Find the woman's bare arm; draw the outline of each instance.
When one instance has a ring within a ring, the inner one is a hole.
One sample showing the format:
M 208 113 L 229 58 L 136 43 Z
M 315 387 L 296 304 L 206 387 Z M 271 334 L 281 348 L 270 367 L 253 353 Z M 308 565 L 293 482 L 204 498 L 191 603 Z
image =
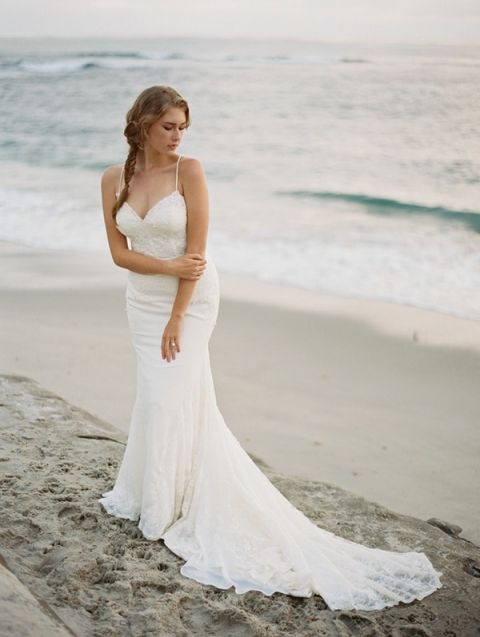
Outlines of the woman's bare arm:
M 183 277 L 194 282 L 203 274 L 206 262 L 204 255 L 196 254 L 187 254 L 171 259 L 162 259 L 150 256 L 131 250 L 128 246 L 127 238 L 116 228 L 116 224 L 111 212 L 115 199 L 115 188 L 120 176 L 120 168 L 116 166 L 111 166 L 102 173 L 101 183 L 102 203 L 108 242 L 113 261 L 116 265 L 141 274 L 162 274 Z
M 183 163 L 182 179 L 185 199 L 187 206 L 187 252 L 193 252 L 205 256 L 207 240 L 209 217 L 209 203 L 207 183 L 201 162 L 195 158 L 189 159 L 184 158 Z M 180 279 L 175 300 L 172 307 L 171 317 L 184 317 L 193 294 L 196 282 L 195 280 Z
M 116 227 L 115 220 L 112 215 L 111 211 L 115 201 L 115 188 L 120 172 L 119 167 L 113 166 L 106 169 L 102 175 L 101 182 L 102 203 L 108 242 L 110 250 L 114 263 L 120 267 L 126 268 L 135 272 L 146 274 L 170 274 L 169 269 L 170 265 L 166 259 L 159 259 L 133 251 L 129 249 L 127 239 Z

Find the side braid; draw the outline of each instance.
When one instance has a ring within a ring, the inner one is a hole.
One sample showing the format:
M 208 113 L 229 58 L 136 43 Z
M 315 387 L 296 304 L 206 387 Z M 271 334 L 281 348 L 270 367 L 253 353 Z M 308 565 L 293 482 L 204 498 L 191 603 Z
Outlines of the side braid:
M 173 87 L 162 85 L 154 85 L 145 89 L 138 95 L 126 114 L 123 134 L 129 146 L 128 154 L 123 168 L 124 180 L 124 185 L 112 209 L 112 215 L 115 220 L 118 211 L 128 198 L 129 185 L 134 174 L 138 151 L 143 150 L 150 126 L 172 107 L 181 109 L 185 114 L 187 128 L 190 124 L 190 116 L 188 102 Z
M 138 144 L 131 144 L 124 166 L 124 185 L 112 209 L 112 216 L 115 218 L 118 211 L 126 200 L 128 195 L 129 184 L 134 173 L 138 148 Z

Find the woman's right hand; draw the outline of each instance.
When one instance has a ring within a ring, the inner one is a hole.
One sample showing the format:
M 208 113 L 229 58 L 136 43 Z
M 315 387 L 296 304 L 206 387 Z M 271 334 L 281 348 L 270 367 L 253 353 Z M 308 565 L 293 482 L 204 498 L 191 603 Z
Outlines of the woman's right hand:
M 193 280 L 197 280 L 201 277 L 205 270 L 207 261 L 201 254 L 195 253 L 185 253 L 187 254 L 170 259 L 169 258 L 171 274 L 180 278 Z

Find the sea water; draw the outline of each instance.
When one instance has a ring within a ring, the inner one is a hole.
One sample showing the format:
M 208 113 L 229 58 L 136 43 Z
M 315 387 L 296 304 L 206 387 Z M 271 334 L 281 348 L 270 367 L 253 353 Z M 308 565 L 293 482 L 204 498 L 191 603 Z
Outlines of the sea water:
M 209 249 L 220 271 L 237 273 L 336 295 L 392 301 L 475 319 L 480 317 L 480 47 L 431 46 L 375 46 L 270 40 L 179 38 L 150 39 L 0 39 L 0 238 L 32 246 L 103 252 L 108 251 L 100 199 L 100 176 L 107 166 L 124 162 L 128 148 L 122 133 L 126 112 L 141 89 L 156 84 L 172 85 L 189 101 L 192 123 L 176 152 L 202 160 L 208 182 L 210 203 Z

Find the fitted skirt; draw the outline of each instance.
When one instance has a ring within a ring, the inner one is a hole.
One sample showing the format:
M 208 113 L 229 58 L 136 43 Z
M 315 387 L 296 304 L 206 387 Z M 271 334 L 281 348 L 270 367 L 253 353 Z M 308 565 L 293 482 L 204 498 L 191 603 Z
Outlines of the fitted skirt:
M 127 286 L 126 307 L 130 332 L 137 359 L 137 391 L 126 447 L 115 484 L 99 501 L 109 514 L 136 521 L 146 539 L 159 540 L 185 561 L 180 569 L 181 575 L 225 590 L 231 587 L 239 594 L 255 589 L 269 596 L 276 592 L 305 597 L 319 593 L 331 609 L 354 609 L 375 610 L 425 597 L 441 586 L 439 575 L 424 552 L 394 552 L 358 544 L 320 528 L 289 502 L 252 460 L 227 426 L 217 404 L 209 357 L 208 343 L 217 318 L 219 293 L 217 273 L 211 261 L 205 274 L 199 281 L 184 319 L 180 353 L 171 362 L 161 359 L 161 341 L 164 328 L 169 319 L 178 283 L 175 278 L 149 279 L 148 275 L 131 275 Z

